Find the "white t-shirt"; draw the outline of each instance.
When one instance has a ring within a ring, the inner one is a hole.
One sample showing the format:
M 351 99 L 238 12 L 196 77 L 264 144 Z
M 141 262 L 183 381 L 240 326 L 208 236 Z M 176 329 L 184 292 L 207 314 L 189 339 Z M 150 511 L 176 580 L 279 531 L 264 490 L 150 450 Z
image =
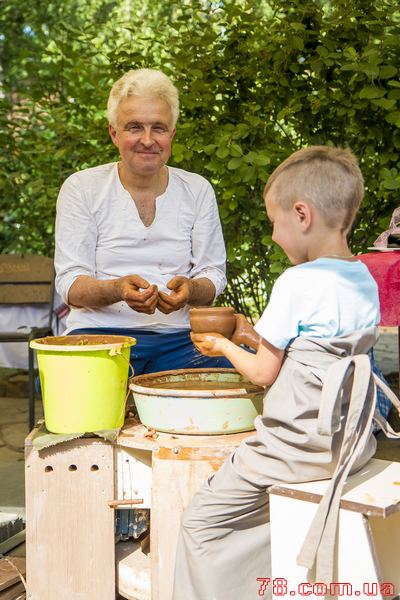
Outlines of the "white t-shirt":
M 141 220 L 135 204 L 128 191 L 124 189 L 119 177 L 117 163 L 111 163 L 74 173 L 66 180 L 61 188 L 57 203 L 55 264 L 56 272 L 56 289 L 67 304 L 69 288 L 78 276 L 85 275 L 101 280 L 111 279 L 136 273 L 167 293 L 166 285 L 176 274 L 192 278 L 208 277 L 216 287 L 216 295 L 221 293 L 226 285 L 225 268 L 226 254 L 215 195 L 211 185 L 202 176 L 169 166 L 169 181 L 166 191 L 156 199 L 156 215 L 152 224 L 146 227 Z M 166 315 L 157 310 L 152 316 L 134 311 L 123 301 L 105 307 L 96 309 L 72 307 L 67 323 L 68 330 L 85 327 L 160 328 L 171 329 L 189 327 L 187 307 Z
M 277 279 L 273 287 L 269 303 L 255 327 L 256 331 L 276 348 L 284 349 L 297 336 L 323 338 L 345 335 L 350 332 L 378 325 L 380 318 L 379 300 L 377 284 L 362 261 L 349 261 L 325 258 L 318 259 L 289 268 Z

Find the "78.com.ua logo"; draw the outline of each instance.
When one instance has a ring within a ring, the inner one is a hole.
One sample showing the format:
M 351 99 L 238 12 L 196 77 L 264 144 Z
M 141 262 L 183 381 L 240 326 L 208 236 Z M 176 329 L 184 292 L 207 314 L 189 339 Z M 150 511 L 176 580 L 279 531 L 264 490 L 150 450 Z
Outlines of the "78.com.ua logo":
M 387 582 L 369 582 L 364 582 L 361 589 L 354 589 L 351 583 L 345 582 L 331 582 L 329 585 L 322 582 L 306 582 L 297 584 L 295 589 L 289 590 L 286 578 L 256 578 L 259 583 L 258 596 L 262 597 L 266 596 L 268 587 L 272 588 L 272 594 L 277 597 L 286 597 L 288 598 L 298 596 L 303 597 L 316 596 L 323 597 L 327 595 L 340 597 L 355 598 L 359 597 L 362 600 L 367 597 L 385 597 L 392 598 L 396 595 L 393 583 Z

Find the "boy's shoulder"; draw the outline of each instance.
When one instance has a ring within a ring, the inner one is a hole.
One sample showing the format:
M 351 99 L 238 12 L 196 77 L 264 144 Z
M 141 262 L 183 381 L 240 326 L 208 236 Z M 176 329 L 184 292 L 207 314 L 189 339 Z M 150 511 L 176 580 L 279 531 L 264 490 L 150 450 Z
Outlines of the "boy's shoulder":
M 292 266 L 285 270 L 278 278 L 275 283 L 280 287 L 293 286 L 304 288 L 311 284 L 317 287 L 326 285 L 326 283 L 331 282 L 348 280 L 356 284 L 365 283 L 374 281 L 366 266 L 359 260 L 352 261 L 324 258 L 318 258 L 318 259 Z
M 357 260 L 342 260 L 326 257 L 321 257 L 314 260 L 306 262 L 290 267 L 283 272 L 281 276 L 290 277 L 302 276 L 305 274 L 312 274 L 310 275 L 325 273 L 329 274 L 344 273 L 348 273 L 350 274 L 358 271 L 362 273 L 364 272 L 368 273 L 369 271 L 361 261 Z
M 315 260 L 291 266 L 286 269 L 282 273 L 278 278 L 277 281 L 282 281 L 282 282 L 290 280 L 299 279 L 305 277 L 312 276 L 320 271 L 320 265 Z

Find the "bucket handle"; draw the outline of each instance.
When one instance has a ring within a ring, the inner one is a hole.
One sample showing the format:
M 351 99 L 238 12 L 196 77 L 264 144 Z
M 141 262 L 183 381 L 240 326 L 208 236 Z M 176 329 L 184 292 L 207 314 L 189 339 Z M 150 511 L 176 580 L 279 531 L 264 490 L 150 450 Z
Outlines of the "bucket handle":
M 109 351 L 110 356 L 119 356 L 125 360 L 127 362 L 128 366 L 128 380 L 132 378 L 134 375 L 134 370 L 132 365 L 130 361 L 118 350 L 112 347 Z M 120 416 L 122 416 L 125 414 L 126 404 L 130 393 L 130 389 L 128 385 L 128 388 L 127 393 L 125 398 Z M 129 376 L 129 368 L 130 368 L 132 372 L 133 373 Z
M 114 348 L 111 348 L 109 352 L 110 356 L 119 356 L 123 358 L 127 363 L 132 372 L 130 376 L 129 375 L 129 369 L 128 372 L 128 379 L 132 379 L 130 378 L 134 376 L 134 370 L 132 365 L 130 361 L 118 350 Z

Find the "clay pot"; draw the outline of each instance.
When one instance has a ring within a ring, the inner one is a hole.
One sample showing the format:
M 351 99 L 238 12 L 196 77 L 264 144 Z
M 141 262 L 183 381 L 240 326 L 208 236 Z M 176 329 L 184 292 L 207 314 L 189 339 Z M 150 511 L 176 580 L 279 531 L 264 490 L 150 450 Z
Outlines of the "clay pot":
M 234 331 L 236 322 L 235 311 L 233 307 L 199 307 L 190 309 L 189 313 L 190 319 L 190 324 L 191 328 L 194 333 L 208 333 L 213 332 L 222 334 L 226 338 L 230 339 Z

